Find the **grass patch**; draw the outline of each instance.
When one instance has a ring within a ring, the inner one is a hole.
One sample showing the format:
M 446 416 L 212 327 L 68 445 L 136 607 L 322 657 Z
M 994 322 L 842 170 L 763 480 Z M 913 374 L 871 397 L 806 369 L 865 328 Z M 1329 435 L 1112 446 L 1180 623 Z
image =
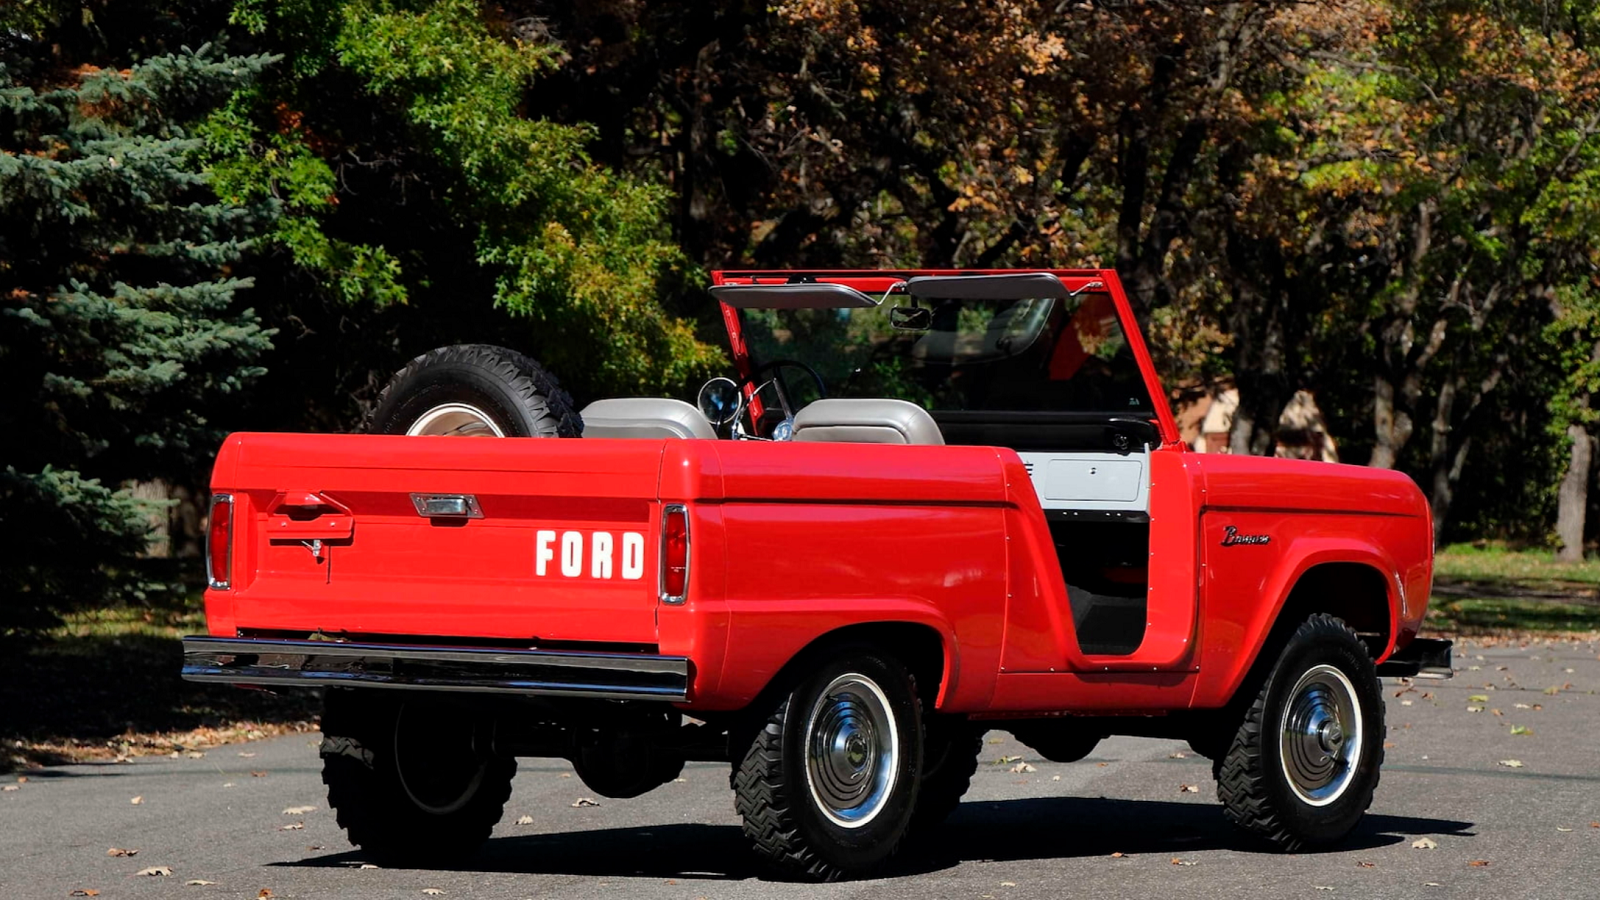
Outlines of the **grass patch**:
M 1481 634 L 1514 631 L 1550 634 L 1569 634 L 1600 631 L 1600 561 L 1589 560 L 1573 563 L 1556 562 L 1553 552 L 1538 550 L 1511 550 L 1498 546 L 1451 545 L 1440 550 L 1435 559 L 1435 579 L 1428 620 L 1431 629 L 1468 634 Z
M 0 769 L 191 750 L 228 742 L 311 728 L 320 703 L 310 691 L 295 691 L 277 695 L 219 685 L 192 684 L 178 678 L 182 661 L 181 636 L 205 632 L 197 594 L 169 607 L 118 607 L 71 614 L 62 626 L 0 652 Z

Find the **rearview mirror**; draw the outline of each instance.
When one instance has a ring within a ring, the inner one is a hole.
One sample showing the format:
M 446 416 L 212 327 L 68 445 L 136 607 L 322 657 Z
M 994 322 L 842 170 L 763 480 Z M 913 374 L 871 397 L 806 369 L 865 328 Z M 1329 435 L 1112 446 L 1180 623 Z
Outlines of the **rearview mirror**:
M 933 311 L 929 308 L 912 306 L 910 307 L 894 307 L 889 310 L 889 321 L 893 329 L 903 331 L 927 331 L 931 329 L 933 318 Z
M 714 425 L 720 426 L 729 423 L 738 417 L 743 404 L 743 395 L 735 381 L 725 377 L 717 377 L 708 381 L 700 390 L 697 400 L 697 405 L 702 414 Z

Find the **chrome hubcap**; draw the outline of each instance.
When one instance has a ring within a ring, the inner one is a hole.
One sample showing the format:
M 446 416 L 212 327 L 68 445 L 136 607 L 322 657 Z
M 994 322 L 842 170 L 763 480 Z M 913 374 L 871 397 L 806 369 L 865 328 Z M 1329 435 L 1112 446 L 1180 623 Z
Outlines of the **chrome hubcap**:
M 806 777 L 813 798 L 822 813 L 836 824 L 850 828 L 862 826 L 880 813 L 897 780 L 899 746 L 895 723 L 885 694 L 871 679 L 859 674 L 846 674 L 833 680 L 815 703 L 808 718 L 805 736 Z
M 1289 694 L 1280 729 L 1280 755 L 1286 780 L 1301 800 L 1315 806 L 1327 805 L 1342 795 L 1352 781 L 1362 747 L 1361 710 L 1353 684 L 1343 672 L 1333 666 L 1319 665 L 1304 673 Z
M 408 436 L 438 436 L 505 437 L 504 433 L 485 412 L 469 404 L 451 403 L 432 408 L 419 417 L 406 432 Z

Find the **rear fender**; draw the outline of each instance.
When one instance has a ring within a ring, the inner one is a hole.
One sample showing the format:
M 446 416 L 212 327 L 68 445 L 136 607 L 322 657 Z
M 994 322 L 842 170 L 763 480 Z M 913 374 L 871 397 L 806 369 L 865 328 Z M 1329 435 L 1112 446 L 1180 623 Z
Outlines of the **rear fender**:
M 728 710 L 744 708 L 794 664 L 830 642 L 850 639 L 853 632 L 899 626 L 923 627 L 937 637 L 942 659 L 942 673 L 935 707 L 982 705 L 994 687 L 994 678 L 974 678 L 969 685 L 960 678 L 960 665 L 972 665 L 971 659 L 958 664 L 960 648 L 952 625 L 934 605 L 912 598 L 859 599 L 849 598 L 831 602 L 815 600 L 730 602 L 731 631 L 715 698 L 696 704 L 696 708 Z M 906 653 L 906 647 L 883 646 L 887 654 Z M 974 691 L 982 696 L 966 697 Z

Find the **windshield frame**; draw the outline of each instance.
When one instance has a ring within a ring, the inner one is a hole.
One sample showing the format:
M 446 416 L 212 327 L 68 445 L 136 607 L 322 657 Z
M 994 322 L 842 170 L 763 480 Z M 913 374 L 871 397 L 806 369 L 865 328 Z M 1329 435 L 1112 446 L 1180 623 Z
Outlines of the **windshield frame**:
M 994 269 L 984 270 L 733 270 L 712 272 L 714 285 L 767 283 L 780 284 L 800 279 L 842 284 L 874 297 L 903 296 L 905 282 L 920 276 L 996 275 L 1046 272 L 1059 278 L 1070 293 L 1087 292 L 1108 294 L 1149 396 L 1154 412 L 1152 420 L 1158 429 L 1163 446 L 1179 444 L 1178 430 L 1166 395 L 1155 372 L 1147 346 L 1121 283 L 1113 269 Z M 744 333 L 740 310 L 722 302 L 721 311 L 728 331 L 734 364 L 741 377 L 749 377 L 754 364 Z M 752 397 L 752 410 L 757 416 L 761 413 L 760 397 Z

